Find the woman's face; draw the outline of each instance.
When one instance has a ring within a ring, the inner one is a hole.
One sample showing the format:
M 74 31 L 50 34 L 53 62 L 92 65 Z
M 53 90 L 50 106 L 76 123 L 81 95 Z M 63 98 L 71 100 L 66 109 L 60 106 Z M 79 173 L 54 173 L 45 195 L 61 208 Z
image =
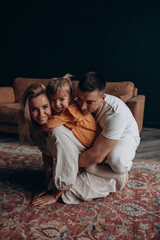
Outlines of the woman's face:
M 38 96 L 30 99 L 29 103 L 29 107 L 31 118 L 36 122 L 41 125 L 45 124 L 48 120 L 48 119 L 51 115 L 51 108 L 49 100 L 46 94 L 42 94 Z

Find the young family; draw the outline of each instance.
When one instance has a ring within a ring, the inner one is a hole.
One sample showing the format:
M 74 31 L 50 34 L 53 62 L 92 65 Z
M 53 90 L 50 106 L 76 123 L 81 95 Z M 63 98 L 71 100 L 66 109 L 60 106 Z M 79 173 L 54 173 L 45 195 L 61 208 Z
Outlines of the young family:
M 20 138 L 22 142 L 29 142 L 38 146 L 42 153 L 44 165 L 46 181 L 46 190 L 40 193 L 35 195 L 31 203 L 32 206 L 42 206 L 56 202 L 61 197 L 64 203 L 71 204 L 76 204 L 82 201 L 90 201 L 96 198 L 105 197 L 111 193 L 121 190 L 127 184 L 128 176 L 128 171 L 131 169 L 133 160 L 140 141 L 139 133 L 137 124 L 131 112 L 124 102 L 117 97 L 105 94 L 106 82 L 101 75 L 95 72 L 89 72 L 80 79 L 78 87 L 78 95 L 77 99 L 72 99 L 72 85 L 71 76 L 68 74 L 61 78 L 53 78 L 46 87 L 41 83 L 36 83 L 27 88 L 23 95 L 21 102 L 19 129 Z

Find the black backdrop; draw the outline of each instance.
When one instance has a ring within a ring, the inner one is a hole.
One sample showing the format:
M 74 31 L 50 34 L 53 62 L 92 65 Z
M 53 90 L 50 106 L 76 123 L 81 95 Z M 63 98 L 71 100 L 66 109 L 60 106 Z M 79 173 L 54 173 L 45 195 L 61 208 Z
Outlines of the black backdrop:
M 77 79 L 86 72 L 91 71 L 99 71 L 109 81 L 133 81 L 138 88 L 140 94 L 146 95 L 146 100 L 144 126 L 160 128 L 160 95 L 159 91 L 160 73 L 160 0 L 142 1 L 121 1 L 117 0 L 91 1 L 77 1 L 54 0 L 50 1 L 31 1 L 12 1 L 1 4 L 1 58 L 0 86 L 11 86 L 15 77 L 49 78 L 63 75 L 68 72 L 72 73 Z

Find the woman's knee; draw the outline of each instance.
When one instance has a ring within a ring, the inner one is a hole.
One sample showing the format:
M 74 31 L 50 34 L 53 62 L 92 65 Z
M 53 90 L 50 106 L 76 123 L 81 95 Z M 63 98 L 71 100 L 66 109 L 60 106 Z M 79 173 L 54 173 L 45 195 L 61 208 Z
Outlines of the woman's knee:
M 64 134 L 62 126 L 61 126 L 54 128 L 51 130 L 52 136 L 56 136 L 55 137 L 60 135 L 63 134 Z

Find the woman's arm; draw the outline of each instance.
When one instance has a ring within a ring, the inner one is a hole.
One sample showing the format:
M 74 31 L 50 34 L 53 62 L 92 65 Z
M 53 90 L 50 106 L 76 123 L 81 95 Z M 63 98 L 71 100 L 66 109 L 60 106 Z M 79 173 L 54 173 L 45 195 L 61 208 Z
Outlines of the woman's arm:
M 54 161 L 53 157 L 51 157 L 43 153 L 42 156 L 44 164 L 45 174 L 46 185 L 48 186 L 49 182 L 49 180 L 50 180 L 52 176 L 53 166 L 53 161 Z

